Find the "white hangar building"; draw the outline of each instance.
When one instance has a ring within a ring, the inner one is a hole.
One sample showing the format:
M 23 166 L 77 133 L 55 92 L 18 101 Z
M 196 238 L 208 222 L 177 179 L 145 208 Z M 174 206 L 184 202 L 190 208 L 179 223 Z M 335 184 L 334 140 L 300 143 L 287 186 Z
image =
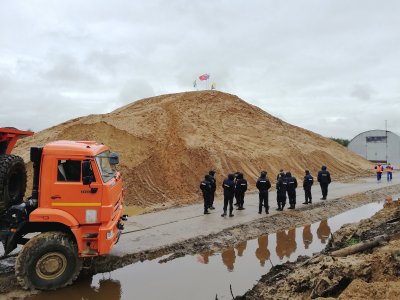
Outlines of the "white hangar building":
M 371 130 L 359 134 L 351 140 L 348 146 L 348 149 L 371 161 L 371 162 L 390 163 L 394 168 L 398 169 L 400 165 L 400 137 L 396 134 L 390 131 L 380 130 Z

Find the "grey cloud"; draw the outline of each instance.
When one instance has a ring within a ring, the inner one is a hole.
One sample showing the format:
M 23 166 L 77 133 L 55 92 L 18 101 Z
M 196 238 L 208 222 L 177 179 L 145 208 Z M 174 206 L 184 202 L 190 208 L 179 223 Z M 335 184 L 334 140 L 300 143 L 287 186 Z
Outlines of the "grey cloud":
M 365 101 L 371 100 L 372 97 L 375 93 L 374 89 L 368 84 L 356 84 L 351 92 L 351 96 L 352 96 L 360 100 Z

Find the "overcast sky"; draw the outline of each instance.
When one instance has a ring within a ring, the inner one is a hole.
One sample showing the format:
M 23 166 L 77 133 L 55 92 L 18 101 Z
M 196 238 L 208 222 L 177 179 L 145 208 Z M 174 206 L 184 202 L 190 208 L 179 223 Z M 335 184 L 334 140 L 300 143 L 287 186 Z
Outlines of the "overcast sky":
M 0 126 L 11 126 L 38 131 L 76 117 L 96 113 L 106 113 L 135 100 L 156 95 L 193 90 L 193 79 L 204 73 L 209 73 L 218 90 L 238 95 L 243 99 L 290 123 L 327 136 L 350 138 L 365 130 L 384 128 L 386 119 L 390 131 L 400 134 L 400 1 L 337 0 L 333 1 L 265 1 L 239 1 L 227 0 L 179 1 L 175 0 L 117 1 L 86 0 L 82 1 L 32 1 L 0 0 Z

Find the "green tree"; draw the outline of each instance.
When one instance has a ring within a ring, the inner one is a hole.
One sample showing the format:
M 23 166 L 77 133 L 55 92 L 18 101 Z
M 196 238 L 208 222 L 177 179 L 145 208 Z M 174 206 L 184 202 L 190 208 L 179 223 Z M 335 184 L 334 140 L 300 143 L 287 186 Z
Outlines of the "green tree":
M 330 137 L 330 139 L 340 144 L 345 147 L 347 147 L 350 141 L 348 139 L 336 138 Z

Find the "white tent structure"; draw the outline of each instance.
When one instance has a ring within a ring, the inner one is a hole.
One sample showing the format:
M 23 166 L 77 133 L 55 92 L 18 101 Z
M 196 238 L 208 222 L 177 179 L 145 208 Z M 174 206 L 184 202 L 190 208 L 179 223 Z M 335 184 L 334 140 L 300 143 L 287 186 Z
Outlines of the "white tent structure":
M 398 169 L 400 165 L 400 137 L 396 134 L 390 131 L 382 130 L 371 130 L 359 134 L 351 140 L 348 146 L 348 149 L 371 161 L 371 162 L 390 163 L 394 168 Z

